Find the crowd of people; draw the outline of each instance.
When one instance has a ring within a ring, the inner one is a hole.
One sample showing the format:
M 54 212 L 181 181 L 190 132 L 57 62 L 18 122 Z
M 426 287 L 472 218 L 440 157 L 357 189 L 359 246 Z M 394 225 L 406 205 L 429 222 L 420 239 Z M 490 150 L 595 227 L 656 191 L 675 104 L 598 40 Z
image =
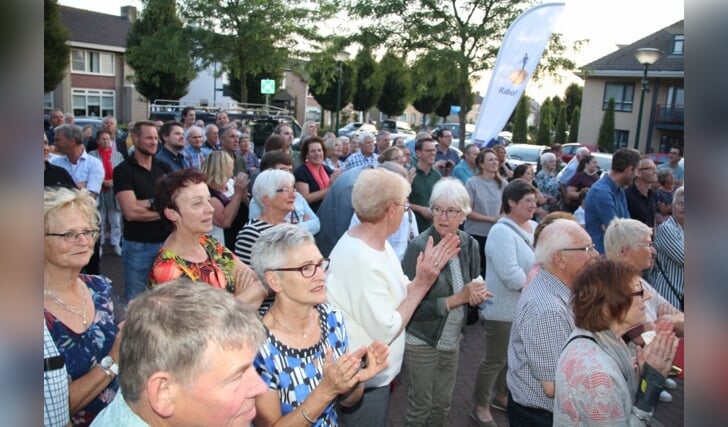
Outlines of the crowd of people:
M 492 410 L 505 411 L 511 426 L 617 424 L 648 425 L 657 402 L 670 400 L 670 374 L 684 328 L 684 171 L 677 163 L 683 151 L 675 147 L 670 162 L 658 170 L 653 161 L 635 150 L 621 147 L 613 154 L 611 170 L 601 172 L 585 146 L 564 166 L 557 143 L 541 156 L 538 166 L 509 167 L 503 147 L 453 149 L 451 131 L 419 132 L 413 141 L 393 140 L 386 130 L 346 138 L 319 132 L 315 122 L 305 124 L 298 152 L 292 149 L 294 131 L 280 123 L 266 141 L 261 159 L 251 150 L 250 129 L 218 112 L 215 125 L 197 126 L 193 109 L 185 109 L 179 122 L 138 121 L 129 128 L 130 145 L 116 135 L 114 117 L 91 139 L 73 124 L 55 123 L 44 135 L 45 188 L 44 195 L 44 425 L 215 425 L 233 422 L 244 425 L 386 426 L 390 394 L 400 375 L 407 385 L 406 426 L 446 426 L 457 378 L 459 350 L 466 324 L 484 328 L 485 346 L 474 383 L 472 418 L 478 426 L 497 427 Z M 118 296 L 98 265 L 107 241 L 123 264 L 125 294 Z

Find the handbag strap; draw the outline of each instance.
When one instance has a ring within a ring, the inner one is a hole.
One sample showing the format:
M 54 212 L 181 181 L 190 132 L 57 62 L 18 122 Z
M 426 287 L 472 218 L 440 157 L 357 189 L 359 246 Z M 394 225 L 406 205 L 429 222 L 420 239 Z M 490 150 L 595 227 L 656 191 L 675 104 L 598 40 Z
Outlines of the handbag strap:
M 596 340 L 596 339 L 591 336 L 581 334 L 583 335 L 576 335 L 570 338 L 565 344 L 562 348 L 562 352 L 573 340 L 581 338 L 588 339 L 598 344 Z
M 527 240 L 521 233 L 511 222 L 506 220 L 507 221 L 498 221 L 512 229 L 517 235 L 521 237 L 524 241 L 531 249 L 531 250 L 535 250 L 532 243 Z

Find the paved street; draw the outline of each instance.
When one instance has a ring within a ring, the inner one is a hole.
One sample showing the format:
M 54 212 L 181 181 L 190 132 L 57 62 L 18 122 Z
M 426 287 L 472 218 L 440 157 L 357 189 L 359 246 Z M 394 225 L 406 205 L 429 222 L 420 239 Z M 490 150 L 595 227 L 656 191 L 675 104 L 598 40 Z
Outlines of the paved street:
M 475 422 L 470 418 L 469 414 L 472 408 L 472 391 L 477 370 L 485 349 L 484 347 L 485 337 L 482 325 L 478 324 L 466 327 L 465 338 L 461 345 L 460 354 L 460 362 L 456 386 L 449 418 L 449 425 L 454 427 L 475 426 Z M 655 418 L 667 427 L 684 426 L 684 382 L 677 379 L 678 389 L 671 391 L 674 400 L 670 403 L 659 403 Z M 107 245 L 104 248 L 105 255 L 101 261 L 101 271 L 113 281 L 115 290 L 120 296 L 124 296 L 123 276 L 121 259 L 114 254 L 111 246 Z M 387 421 L 388 427 L 398 427 L 404 425 L 404 416 L 406 408 L 406 385 L 400 378 L 391 397 Z M 504 413 L 494 410 L 493 413 L 496 421 L 500 427 L 509 426 Z

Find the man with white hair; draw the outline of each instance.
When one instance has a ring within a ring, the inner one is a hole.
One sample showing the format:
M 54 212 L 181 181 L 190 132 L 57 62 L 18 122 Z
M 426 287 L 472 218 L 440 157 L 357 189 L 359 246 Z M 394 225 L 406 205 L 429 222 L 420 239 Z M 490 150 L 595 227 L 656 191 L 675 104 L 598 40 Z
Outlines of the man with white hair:
M 574 279 L 586 264 L 595 260 L 599 256 L 588 233 L 575 221 L 564 219 L 557 219 L 542 230 L 535 248 L 535 257 L 540 269 L 520 297 L 513 322 L 509 342 L 507 380 L 509 395 L 507 411 L 510 426 L 551 426 L 553 422 L 553 400 L 555 388 L 554 378 L 561 350 L 574 328 L 573 313 L 570 306 L 571 290 Z
M 564 186 L 564 189 L 568 184 L 569 180 L 573 177 L 576 172 L 579 162 L 585 157 L 591 154 L 589 148 L 585 147 L 579 147 L 575 152 L 575 154 L 564 169 L 559 173 L 557 177 L 560 184 Z
M 220 150 L 219 129 L 215 124 L 210 124 L 205 127 L 205 140 L 203 144 L 202 149 L 205 154 L 205 158 L 210 152 Z
M 185 137 L 186 143 L 183 150 L 183 154 L 189 166 L 194 167 L 200 171 L 205 158 L 205 153 L 202 148 L 204 139 L 203 134 L 203 129 L 197 126 L 193 126 L 187 130 Z
M 374 136 L 371 132 L 365 131 L 359 135 L 359 139 L 360 143 L 358 152 L 351 154 L 347 159 L 342 168 L 344 171 L 352 169 L 359 166 L 365 166 L 376 167 L 378 163 L 374 151 L 375 147 Z

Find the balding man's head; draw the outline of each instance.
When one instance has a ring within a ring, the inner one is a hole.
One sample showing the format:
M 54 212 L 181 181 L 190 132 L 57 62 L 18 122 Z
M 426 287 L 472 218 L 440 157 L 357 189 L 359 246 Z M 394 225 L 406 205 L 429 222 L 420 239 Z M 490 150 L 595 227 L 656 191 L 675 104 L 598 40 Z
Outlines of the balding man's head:
M 591 154 L 589 148 L 583 146 L 576 149 L 575 153 L 575 157 L 579 160 Z
M 542 230 L 535 251 L 536 262 L 560 279 L 564 283 L 569 286 L 583 266 L 597 257 L 599 253 L 595 250 L 590 236 L 577 222 L 566 219 L 557 219 Z

